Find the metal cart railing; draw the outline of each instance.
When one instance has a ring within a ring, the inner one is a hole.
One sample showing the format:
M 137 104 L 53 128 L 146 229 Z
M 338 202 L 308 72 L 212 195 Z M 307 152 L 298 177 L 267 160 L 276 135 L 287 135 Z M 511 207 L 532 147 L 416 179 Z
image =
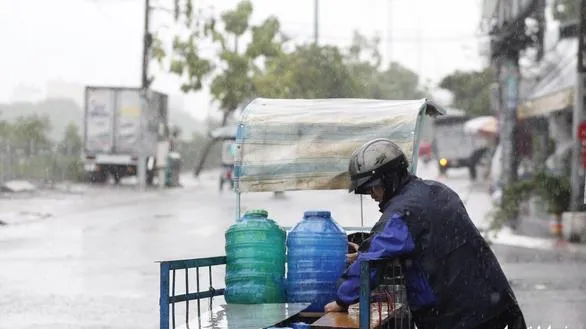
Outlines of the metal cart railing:
M 190 302 L 195 302 L 197 311 L 192 320 L 200 318 L 204 312 L 212 310 L 214 297 L 224 295 L 224 288 L 215 288 L 213 282 L 212 267 L 226 265 L 226 256 L 215 257 L 165 261 L 160 262 L 160 292 L 159 305 L 160 329 L 183 327 L 190 323 Z M 383 322 L 382 328 L 389 328 L 406 329 L 411 328 L 411 318 L 405 295 L 405 283 L 401 268 L 398 262 L 394 261 L 390 263 L 392 270 L 388 271 L 390 260 L 362 261 L 360 272 L 360 299 L 358 304 L 359 328 L 371 328 L 371 324 L 378 318 L 379 325 Z M 387 267 L 386 276 L 378 279 L 380 281 L 378 287 L 371 287 L 372 282 L 369 274 L 373 266 L 386 265 Z M 185 324 L 178 324 L 176 309 L 177 303 L 183 303 L 185 312 L 182 316 L 185 320 Z M 206 282 L 208 286 L 202 289 L 204 285 L 200 277 L 202 268 L 210 278 Z M 183 288 L 181 292 L 177 291 L 177 280 L 182 280 Z M 189 277 L 195 273 L 195 292 Z M 203 300 L 208 300 L 207 307 L 201 305 Z M 178 277 L 177 272 L 183 274 Z M 385 323 L 385 317 L 389 317 Z
M 185 323 L 190 323 L 190 301 L 195 301 L 197 305 L 197 318 L 202 315 L 201 304 L 201 299 L 209 299 L 209 309 L 211 309 L 214 296 L 221 296 L 225 293 L 223 288 L 218 289 L 214 288 L 213 282 L 212 267 L 226 264 L 226 256 L 215 257 L 192 259 L 164 261 L 160 262 L 160 292 L 159 305 L 160 329 L 165 329 L 176 328 L 176 319 L 175 304 L 185 302 Z M 209 277 L 207 290 L 201 290 L 200 269 L 207 268 Z M 178 271 L 183 272 L 184 286 L 184 293 L 178 295 L 176 290 L 177 276 Z M 196 288 L 195 292 L 190 290 L 190 270 L 195 270 L 195 282 Z

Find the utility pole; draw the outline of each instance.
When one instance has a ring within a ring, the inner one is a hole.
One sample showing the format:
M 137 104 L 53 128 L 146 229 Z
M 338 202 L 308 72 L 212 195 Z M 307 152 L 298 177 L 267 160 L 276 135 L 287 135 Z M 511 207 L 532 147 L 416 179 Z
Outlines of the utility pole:
M 519 1 L 498 1 L 497 16 L 498 25 L 492 33 L 493 37 L 491 44 L 492 56 L 496 69 L 499 88 L 499 115 L 500 131 L 499 142 L 502 149 L 502 156 L 501 160 L 502 170 L 500 181 L 502 188 L 506 188 L 517 181 L 517 169 L 518 165 L 516 141 L 517 119 L 517 110 L 519 98 L 519 88 L 520 78 L 519 57 L 520 51 L 526 47 L 528 43 L 525 33 L 524 15 L 519 12 Z M 517 214 L 509 218 L 509 225 L 515 229 L 517 222 Z
M 514 50 L 507 50 L 498 61 L 497 65 L 499 69 L 498 75 L 500 88 L 501 102 L 500 120 L 501 120 L 500 138 L 502 147 L 502 186 L 508 186 L 517 180 L 516 134 L 517 122 L 518 90 L 520 78 L 518 60 L 519 53 Z
M 575 98 L 573 110 L 572 130 L 574 141 L 572 153 L 571 184 L 572 185 L 571 196 L 570 211 L 577 212 L 585 202 L 582 189 L 582 184 L 584 180 L 582 176 L 583 172 L 582 167 L 582 147 L 580 138 L 578 136 L 578 128 L 584 117 L 584 107 L 586 103 L 585 98 L 586 94 L 584 90 L 586 86 L 586 48 L 585 44 L 586 32 L 586 0 L 581 0 L 580 5 L 579 20 L 578 39 L 577 70 L 575 92 Z
M 493 62 L 497 68 L 500 104 L 499 116 L 500 128 L 500 145 L 502 149 L 502 173 L 500 179 L 501 187 L 505 189 L 517 181 L 517 173 L 518 163 L 516 133 L 517 129 L 517 111 L 519 100 L 520 73 L 519 60 L 520 52 L 533 44 L 533 36 L 527 34 L 525 23 L 526 18 L 536 16 L 538 21 L 544 17 L 545 1 L 541 0 L 526 1 L 520 0 L 509 0 L 507 1 L 498 1 L 496 11 L 496 25 L 491 32 L 491 49 Z M 514 229 L 518 222 L 518 215 L 514 214 L 508 224 Z M 538 31 L 535 35 L 539 40 L 539 48 L 543 46 L 542 41 L 543 31 Z M 546 24 L 540 23 L 541 29 Z
M 318 45 L 319 39 L 319 0 L 314 0 L 314 42 L 317 46 Z
M 152 37 L 150 33 L 150 0 L 145 0 L 144 19 L 143 47 L 142 58 L 141 86 L 143 89 L 147 89 L 149 86 L 148 70 L 149 68 L 149 57 L 150 49 L 152 41 Z
M 393 23 L 392 12 L 393 0 L 387 0 L 387 7 L 388 5 L 387 14 L 387 36 L 386 40 L 387 54 L 387 63 L 390 65 L 392 61 L 392 37 Z
M 143 109 L 147 107 L 149 102 L 148 100 L 149 94 L 148 92 L 149 88 L 149 78 L 148 73 L 150 57 L 150 49 L 152 41 L 152 36 L 150 33 L 150 0 L 145 0 L 144 19 L 143 47 L 142 58 L 141 86 L 142 104 Z M 142 135 L 147 123 L 143 121 L 146 119 L 141 110 L 140 121 L 140 145 L 137 169 L 137 176 L 140 190 L 145 190 L 146 186 L 147 172 L 147 152 L 144 143 L 144 139 Z

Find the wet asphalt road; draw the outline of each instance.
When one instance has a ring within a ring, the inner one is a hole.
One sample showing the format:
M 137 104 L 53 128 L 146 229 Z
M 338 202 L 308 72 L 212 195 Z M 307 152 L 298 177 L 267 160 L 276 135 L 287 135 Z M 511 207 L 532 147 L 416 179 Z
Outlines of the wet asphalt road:
M 184 188 L 160 191 L 156 190 L 140 193 L 131 186 L 114 187 L 85 187 L 78 191 L 45 193 L 41 196 L 0 201 L 0 221 L 3 217 L 8 224 L 0 227 L 0 328 L 158 328 L 158 260 L 223 255 L 223 232 L 234 221 L 234 195 L 228 192 L 218 193 L 216 172 L 205 173 L 198 181 L 186 175 Z M 533 328 L 586 328 L 586 253 L 573 253 L 557 250 L 543 250 L 494 245 L 494 249 L 512 283 L 529 325 Z M 292 226 L 300 219 L 305 209 L 330 209 L 337 221 L 346 226 L 360 226 L 360 199 L 343 191 L 287 192 L 283 198 L 276 198 L 270 193 L 243 195 L 242 204 L 244 209 L 263 207 L 284 226 Z M 487 226 L 486 217 L 490 204 L 485 185 L 470 185 L 464 172 L 456 172 L 444 181 L 461 194 L 475 223 L 481 228 Z M 364 198 L 364 225 L 372 225 L 378 217 L 376 205 L 368 198 Z M 436 178 L 433 168 L 420 167 L 421 176 Z M 218 274 L 218 287 L 223 284 Z

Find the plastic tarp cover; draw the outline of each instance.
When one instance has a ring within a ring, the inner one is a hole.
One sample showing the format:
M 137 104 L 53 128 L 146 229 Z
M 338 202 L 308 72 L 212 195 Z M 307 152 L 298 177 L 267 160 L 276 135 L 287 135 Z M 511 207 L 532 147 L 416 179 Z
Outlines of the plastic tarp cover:
M 322 99 L 318 100 L 296 99 L 265 99 L 259 98 L 249 104 L 244 111 L 238 128 L 236 140 L 235 168 L 236 192 L 245 192 L 346 189 L 349 183 L 347 172 L 349 159 L 354 149 L 375 138 L 389 138 L 400 146 L 411 162 L 416 161 L 419 135 L 423 114 L 435 115 L 442 114 L 443 110 L 425 100 L 403 100 L 399 101 L 356 99 Z

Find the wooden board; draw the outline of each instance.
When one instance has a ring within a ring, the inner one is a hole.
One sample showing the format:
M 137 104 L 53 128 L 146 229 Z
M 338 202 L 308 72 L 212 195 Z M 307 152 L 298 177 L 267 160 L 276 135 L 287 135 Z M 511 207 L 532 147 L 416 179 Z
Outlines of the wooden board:
M 198 318 L 178 328 L 181 329 L 204 329 L 250 329 L 267 328 L 290 318 L 298 314 L 310 305 L 310 303 L 283 303 L 281 304 L 226 304 L 217 306 L 212 310 L 203 314 Z
M 347 312 L 335 312 L 327 313 L 318 320 L 311 324 L 311 328 L 330 329 L 359 329 L 359 316 L 358 305 L 352 305 Z M 383 325 L 393 320 L 396 311 L 402 307 L 400 305 L 394 309 L 388 309 L 388 303 L 381 303 L 380 312 L 378 304 L 371 304 L 371 328 L 379 328 Z

